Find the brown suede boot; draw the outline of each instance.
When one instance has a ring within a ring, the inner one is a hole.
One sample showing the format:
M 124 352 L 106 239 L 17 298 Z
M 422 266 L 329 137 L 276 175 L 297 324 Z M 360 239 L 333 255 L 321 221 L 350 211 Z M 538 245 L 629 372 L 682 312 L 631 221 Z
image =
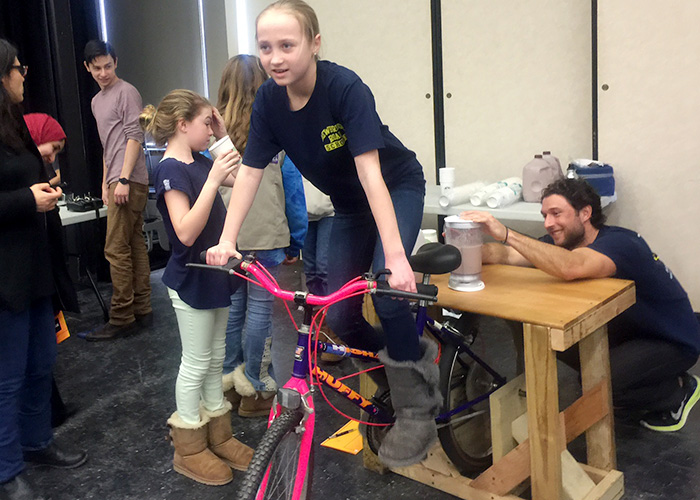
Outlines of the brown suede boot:
M 246 471 L 253 456 L 254 450 L 248 446 L 235 439 L 232 434 L 231 417 L 231 408 L 227 403 L 224 409 L 213 412 L 211 412 L 202 407 L 202 413 L 210 419 L 208 426 L 208 437 L 209 449 L 224 462 L 232 468 L 241 471 Z
M 256 391 L 256 390 L 245 374 L 245 364 L 241 364 L 233 372 L 234 383 L 236 391 L 242 396 L 238 409 L 238 415 L 242 417 L 255 417 L 268 416 L 277 390 Z
M 257 391 L 255 395 L 242 397 L 238 410 L 239 417 L 257 417 L 268 416 L 274 400 L 275 392 L 261 391 Z
M 326 325 L 319 336 L 319 340 L 329 343 L 345 346 L 347 345 L 329 328 Z M 345 357 L 325 352 L 324 352 L 320 354 L 320 361 L 327 363 L 337 363 L 343 360 Z
M 167 420 L 170 427 L 170 436 L 175 449 L 173 461 L 173 469 L 177 472 L 186 476 L 198 482 L 209 485 L 223 485 L 232 481 L 233 475 L 229 466 L 216 456 L 207 446 L 207 435 L 209 418 L 205 417 L 196 425 L 186 424 L 176 412 Z
M 242 397 L 235 388 L 234 379 L 234 372 L 232 372 L 227 374 L 223 374 L 222 379 L 222 385 L 224 393 L 224 397 L 231 403 L 233 409 L 237 409 L 240 403 Z

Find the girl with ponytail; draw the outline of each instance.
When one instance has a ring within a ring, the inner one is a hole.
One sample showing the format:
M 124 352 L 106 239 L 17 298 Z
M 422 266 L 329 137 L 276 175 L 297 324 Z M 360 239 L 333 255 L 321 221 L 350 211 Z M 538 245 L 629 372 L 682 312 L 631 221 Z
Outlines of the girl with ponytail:
M 222 368 L 225 351 L 225 332 L 231 295 L 240 283 L 225 276 L 185 267 L 188 262 L 198 262 L 200 253 L 217 242 L 225 221 L 226 209 L 218 191 L 219 185 L 232 185 L 241 157 L 235 150 L 222 154 L 213 162 L 199 153 L 208 148 L 212 135 L 219 139 L 227 134 L 220 114 L 206 99 L 189 90 L 174 90 L 163 99 L 157 108 L 147 106 L 140 117 L 141 126 L 151 134 L 158 144 L 168 143 L 163 158 L 153 171 L 157 202 L 171 244 L 172 252 L 162 278 L 168 290 L 177 318 L 182 346 L 182 356 L 175 388 L 177 411 L 169 418 L 170 434 L 175 448 L 173 466 L 176 471 L 201 483 L 213 485 L 226 484 L 232 480 L 232 468 L 245 471 L 254 451 L 232 437 L 230 403 L 224 399 L 222 387 Z

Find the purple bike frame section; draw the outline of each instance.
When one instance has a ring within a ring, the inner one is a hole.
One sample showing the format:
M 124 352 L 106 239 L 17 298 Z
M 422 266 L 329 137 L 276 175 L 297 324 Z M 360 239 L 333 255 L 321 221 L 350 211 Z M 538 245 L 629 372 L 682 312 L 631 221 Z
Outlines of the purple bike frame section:
M 381 410 L 374 404 L 318 366 L 313 366 L 312 378 L 317 378 L 327 386 L 364 411 L 372 415 L 377 415 Z M 305 380 L 308 373 L 308 334 L 300 331 L 297 346 L 295 350 L 295 361 L 291 380 Z M 377 359 L 376 353 L 349 348 L 337 346 L 320 342 L 318 343 L 327 348 L 334 346 L 327 352 L 332 352 L 349 357 L 355 357 L 363 359 Z

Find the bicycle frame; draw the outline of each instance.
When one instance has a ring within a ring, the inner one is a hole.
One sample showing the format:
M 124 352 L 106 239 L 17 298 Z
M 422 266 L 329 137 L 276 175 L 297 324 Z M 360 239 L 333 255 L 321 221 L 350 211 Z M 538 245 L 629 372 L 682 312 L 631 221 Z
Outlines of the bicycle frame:
M 292 377 L 278 392 L 268 419 L 268 427 L 286 409 L 303 409 L 303 416 L 296 432 L 301 436 L 296 474 L 292 498 L 299 498 L 305 485 L 312 450 L 316 413 L 313 399 L 314 385 L 308 383 L 309 375 L 380 422 L 367 425 L 380 425 L 393 423 L 393 417 L 387 409 L 360 394 L 312 362 L 310 337 L 314 323 L 314 306 L 326 306 L 352 296 L 376 292 L 378 283 L 372 279 L 355 279 L 330 296 L 322 297 L 306 293 L 282 290 L 262 266 L 257 265 L 254 258 L 245 258 L 240 267 L 257 279 L 258 283 L 274 295 L 286 301 L 292 301 L 304 307 L 304 318 L 299 328 Z M 496 385 L 489 391 L 436 418 L 437 425 L 447 425 L 453 416 L 468 409 L 486 399 L 496 390 L 505 383 L 505 379 L 470 349 L 464 336 L 455 330 L 436 321 L 427 315 L 427 301 L 421 299 L 416 316 L 416 330 L 418 335 L 422 335 L 426 329 L 443 345 L 450 344 L 456 347 L 458 352 L 465 353 L 492 375 Z M 316 340 L 316 351 L 327 352 L 346 357 L 378 361 L 376 353 Z M 269 467 L 264 476 L 256 498 L 263 498 L 269 476 Z M 459 418 L 471 418 L 475 413 Z M 464 364 L 462 360 L 457 358 L 460 363 Z M 231 268 L 230 273 L 236 274 Z

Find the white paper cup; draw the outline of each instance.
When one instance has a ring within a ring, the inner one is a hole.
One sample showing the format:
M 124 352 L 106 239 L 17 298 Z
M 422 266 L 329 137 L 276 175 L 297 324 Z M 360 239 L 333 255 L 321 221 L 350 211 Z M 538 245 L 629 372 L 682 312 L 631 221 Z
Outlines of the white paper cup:
M 221 155 L 226 153 L 230 151 L 236 151 L 235 147 L 229 136 L 227 135 L 215 142 L 209 149 L 209 151 L 213 159 L 215 160 Z
M 439 180 L 441 186 L 446 186 L 453 187 L 455 179 L 455 168 L 444 167 L 439 169 Z

